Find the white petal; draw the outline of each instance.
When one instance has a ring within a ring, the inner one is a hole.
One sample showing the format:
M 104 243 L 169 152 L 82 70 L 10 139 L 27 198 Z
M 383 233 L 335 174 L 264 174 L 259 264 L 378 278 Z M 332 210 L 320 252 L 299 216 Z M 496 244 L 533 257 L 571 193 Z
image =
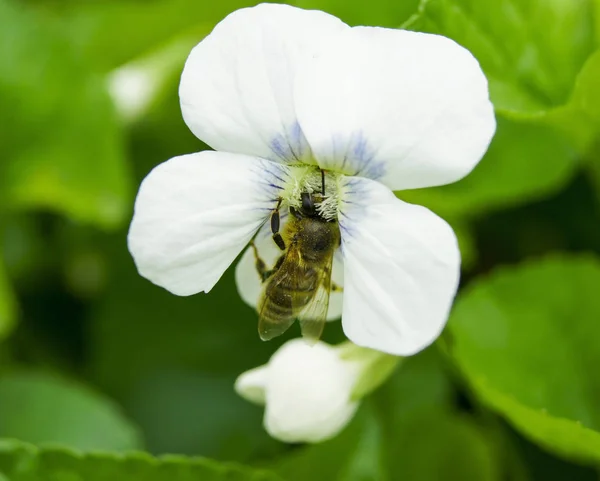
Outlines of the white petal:
M 347 337 L 356 344 L 396 355 L 411 355 L 426 347 L 436 339 L 445 325 L 458 286 L 460 270 L 460 254 L 455 236 L 450 226 L 443 220 L 424 207 L 408 204 L 397 199 L 390 190 L 378 182 L 355 177 L 346 179 L 346 197 L 340 221 L 345 270 L 344 301 L 342 323 Z
M 255 259 L 253 249 L 249 247 L 245 251 L 241 258 L 236 265 L 235 276 L 238 292 L 243 301 L 252 307 L 256 309 L 262 290 L 262 282 L 255 266 Z M 282 252 L 276 245 L 269 234 L 270 230 L 270 224 L 266 223 L 261 229 L 256 237 L 255 242 L 261 258 L 265 261 L 267 268 L 271 269 Z
M 327 318 L 328 321 L 338 319 L 341 317 L 343 309 L 343 291 L 332 291 L 330 295 Z M 334 256 L 331 275 L 332 284 L 333 283 L 342 289 L 344 285 L 344 272 L 343 257 L 339 248 Z
M 265 404 L 265 395 L 267 375 L 267 366 L 259 366 L 240 375 L 237 379 L 234 386 L 236 392 L 245 399 L 256 404 L 263 405 Z
M 262 4 L 255 7 L 242 9 L 232 13 L 216 26 L 212 33 L 195 47 L 187 60 L 181 80 L 180 95 L 182 110 L 185 121 L 194 134 L 215 149 L 252 155 L 274 160 L 293 161 L 311 156 L 306 141 L 298 124 L 293 103 L 292 88 L 296 73 L 321 47 L 331 35 L 348 27 L 335 17 L 319 11 L 307 11 L 286 5 Z
M 251 307 L 256 308 L 262 292 L 263 286 L 261 279 L 255 267 L 255 260 L 253 249 L 247 248 L 237 265 L 235 273 L 238 291 L 242 299 Z M 282 251 L 276 246 L 271 237 L 270 224 L 265 224 L 255 239 L 255 243 L 260 256 L 265 262 L 269 269 L 273 267 L 278 257 L 282 255 Z M 334 320 L 341 318 L 343 296 L 342 292 L 331 292 L 330 296 L 327 320 Z M 343 288 L 343 265 L 341 255 L 336 255 L 334 258 L 332 272 L 332 281 L 339 286 Z M 286 217 L 282 216 L 282 227 L 284 224 Z
M 177 295 L 189 295 L 210 290 L 248 242 L 275 206 L 280 179 L 286 175 L 284 166 L 261 159 L 242 155 L 206 151 L 173 158 L 155 168 L 142 183 L 135 204 L 135 211 L 128 237 L 129 249 L 133 256 L 140 274 Z
M 488 96 L 487 81 L 474 57 L 455 42 L 442 36 L 391 29 L 357 27 L 341 33 L 297 79 L 295 94 L 296 108 L 301 127 L 320 166 L 354 175 L 380 180 L 394 190 L 447 184 L 462 178 L 472 170 L 486 150 L 495 130 L 494 112 Z
M 277 351 L 268 364 L 266 400 L 265 427 L 272 436 L 285 442 L 319 442 L 333 437 L 350 421 L 358 406 L 357 402 L 350 401 L 350 395 L 360 372 L 360 364 L 341 360 L 336 349 L 320 341 L 312 347 L 302 340 L 297 339 L 288 342 Z

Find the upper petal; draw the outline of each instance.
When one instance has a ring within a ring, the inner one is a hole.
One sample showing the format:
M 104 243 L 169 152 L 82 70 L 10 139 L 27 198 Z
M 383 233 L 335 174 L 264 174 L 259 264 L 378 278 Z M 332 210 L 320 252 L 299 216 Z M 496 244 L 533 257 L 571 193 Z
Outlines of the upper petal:
M 340 220 L 344 261 L 344 301 L 342 322 L 345 334 L 356 344 L 396 355 L 411 355 L 426 347 L 436 339 L 445 325 L 459 283 L 460 257 L 456 237 L 448 224 L 426 208 L 405 203 L 396 198 L 390 190 L 378 182 L 355 177 L 346 179 L 346 201 L 343 205 Z
M 140 274 L 177 295 L 189 295 L 210 290 L 269 215 L 277 200 L 278 184 L 286 174 L 284 166 L 261 159 L 242 155 L 207 151 L 173 158 L 152 170 L 142 183 L 135 204 L 135 210 L 128 237 L 128 244 Z
M 255 7 L 242 9 L 232 13 L 219 23 L 211 33 L 193 49 L 187 61 L 181 78 L 180 91 L 181 106 L 185 121 L 194 134 L 215 149 L 258 156 L 272 160 L 291 161 L 310 157 L 310 152 L 303 133 L 298 124 L 293 103 L 292 90 L 295 76 L 326 42 L 329 37 L 348 27 L 335 17 L 319 11 L 307 11 L 286 5 L 262 4 Z
M 253 249 L 248 247 L 237 264 L 235 274 L 238 291 L 242 299 L 249 305 L 256 308 L 263 290 L 264 285 L 255 266 L 255 258 Z M 278 258 L 282 255 L 282 251 L 278 248 L 272 239 L 270 226 L 267 222 L 260 230 L 255 240 L 255 244 L 260 257 L 265 262 L 268 269 L 272 269 Z M 327 320 L 340 319 L 342 312 L 342 292 L 337 291 L 330 294 Z M 336 255 L 333 262 L 331 279 L 337 285 L 343 288 L 343 267 L 341 256 Z M 287 219 L 287 214 L 282 211 L 281 223 L 282 229 Z
M 356 27 L 340 33 L 296 80 L 295 103 L 301 127 L 320 166 L 324 168 L 379 180 L 394 190 L 424 187 L 451 183 L 467 175 L 483 156 L 496 128 L 493 107 L 489 100 L 487 81 L 476 60 L 468 51 L 451 40 L 442 36 L 406 31 L 380 28 Z

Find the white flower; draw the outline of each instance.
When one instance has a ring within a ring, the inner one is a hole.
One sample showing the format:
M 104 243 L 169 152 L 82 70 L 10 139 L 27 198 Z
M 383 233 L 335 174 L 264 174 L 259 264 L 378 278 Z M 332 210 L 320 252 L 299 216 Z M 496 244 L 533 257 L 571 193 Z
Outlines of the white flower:
M 319 341 L 313 346 L 297 338 L 284 344 L 271 358 L 268 364 L 246 372 L 237 378 L 235 390 L 247 400 L 265 406 L 264 425 L 269 435 L 286 442 L 319 442 L 333 437 L 342 430 L 352 418 L 359 405 L 359 400 L 367 392 L 355 393 L 363 377 L 376 377 L 378 373 L 384 375 L 368 386 L 368 391 L 374 389 L 391 373 L 398 359 L 350 345 L 331 346 Z M 371 374 L 372 369 L 379 371 L 375 376 Z M 385 365 L 379 362 L 383 358 Z
M 425 208 L 400 201 L 391 191 L 452 183 L 470 173 L 485 152 L 495 129 L 493 108 L 488 98 L 487 81 L 471 53 L 445 37 L 407 31 L 364 27 L 351 28 L 326 13 L 273 4 L 264 4 L 231 13 L 191 52 L 182 75 L 180 93 L 183 116 L 191 131 L 218 152 L 207 151 L 176 157 L 155 168 L 141 184 L 129 236 L 129 246 L 141 275 L 181 296 L 210 290 L 267 219 L 281 197 L 283 210 L 300 202 L 299 193 L 320 188 L 319 167 L 326 170 L 327 203 L 319 207 L 324 216 L 338 219 L 343 241 L 334 275 L 344 287 L 343 299 L 332 300 L 331 318 L 343 311 L 343 330 L 354 343 L 398 355 L 413 354 L 431 343 L 443 328 L 457 288 L 461 260 L 454 233 L 447 223 Z M 260 282 L 246 254 L 237 273 L 241 294 L 248 303 L 256 304 Z M 271 262 L 276 252 L 268 235 L 259 237 L 259 252 Z

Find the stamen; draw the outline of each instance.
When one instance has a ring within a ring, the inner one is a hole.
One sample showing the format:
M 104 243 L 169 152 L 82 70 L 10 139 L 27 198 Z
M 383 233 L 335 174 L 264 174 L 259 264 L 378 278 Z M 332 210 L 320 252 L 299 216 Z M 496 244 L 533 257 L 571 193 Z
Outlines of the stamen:
M 287 205 L 297 209 L 301 209 L 301 197 L 303 193 L 318 194 L 314 196 L 316 209 L 320 216 L 327 220 L 333 220 L 337 219 L 337 213 L 340 196 L 338 182 L 339 175 L 328 171 L 322 170 L 314 166 L 295 166 L 290 168 L 289 181 L 282 196 Z

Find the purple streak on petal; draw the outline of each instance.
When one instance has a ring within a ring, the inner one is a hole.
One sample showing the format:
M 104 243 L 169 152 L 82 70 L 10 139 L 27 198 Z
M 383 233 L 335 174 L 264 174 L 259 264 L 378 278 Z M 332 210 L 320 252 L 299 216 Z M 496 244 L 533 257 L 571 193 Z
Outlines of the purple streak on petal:
M 287 167 L 279 163 L 263 159 L 253 167 L 253 174 L 255 175 L 257 184 L 273 203 L 277 202 L 280 196 L 280 193 L 284 188 L 288 174 Z M 263 210 L 272 211 L 271 207 Z
M 299 123 L 296 121 L 285 129 L 284 134 L 278 134 L 270 141 L 270 146 L 275 156 L 272 160 L 281 161 L 285 163 L 299 163 L 306 157 L 309 151 L 309 147 Z
M 351 175 L 377 180 L 385 175 L 385 162 L 376 160 L 377 151 L 371 145 L 361 131 L 357 131 L 348 137 L 347 135 L 336 135 L 333 139 L 333 156 L 332 163 L 337 166 L 344 172 Z
M 338 220 L 342 234 L 342 245 L 344 236 L 353 236 L 355 227 L 359 223 L 362 216 L 366 215 L 365 211 L 370 201 L 369 194 L 364 181 L 359 178 L 347 178 L 344 191 L 344 204 L 351 205 L 352 207 L 350 215 L 342 209 L 339 211 Z

